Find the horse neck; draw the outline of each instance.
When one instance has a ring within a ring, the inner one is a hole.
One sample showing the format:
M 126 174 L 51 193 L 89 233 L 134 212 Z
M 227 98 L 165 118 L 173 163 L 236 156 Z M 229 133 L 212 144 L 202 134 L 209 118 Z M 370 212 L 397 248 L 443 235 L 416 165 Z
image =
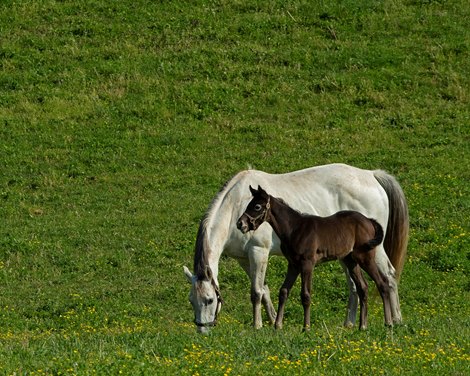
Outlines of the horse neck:
M 295 224 L 301 216 L 297 211 L 291 208 L 286 204 L 271 196 L 270 203 L 271 207 L 270 212 L 266 220 L 271 226 L 281 240 L 289 238 L 291 236 L 293 229 L 295 229 Z
M 230 198 L 227 193 L 222 190 L 212 203 L 210 208 L 201 222 L 198 233 L 196 243 L 196 248 L 194 260 L 194 268 L 195 274 L 204 273 L 205 267 L 208 266 L 211 268 L 213 278 L 218 286 L 218 276 L 219 262 L 227 240 L 230 236 L 231 227 L 232 207 Z
M 197 234 L 196 241 L 194 257 L 194 274 L 200 279 L 204 279 L 206 274 L 206 267 L 209 266 L 214 275 L 213 267 L 213 263 L 211 263 L 212 258 L 212 254 L 211 249 L 209 245 L 208 240 L 206 217 L 205 217 L 200 221 L 199 229 Z

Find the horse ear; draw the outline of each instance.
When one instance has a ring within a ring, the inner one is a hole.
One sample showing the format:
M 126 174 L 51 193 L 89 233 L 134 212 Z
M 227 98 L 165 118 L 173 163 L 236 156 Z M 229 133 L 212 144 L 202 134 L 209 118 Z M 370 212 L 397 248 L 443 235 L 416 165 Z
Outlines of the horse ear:
M 258 192 L 250 185 L 249 187 L 250 191 L 252 194 L 253 196 Z
M 267 193 L 262 187 L 258 185 L 258 192 L 262 194 L 267 194 Z
M 184 273 L 187 279 L 191 284 L 193 279 L 193 275 L 190 271 L 186 266 L 183 266 Z

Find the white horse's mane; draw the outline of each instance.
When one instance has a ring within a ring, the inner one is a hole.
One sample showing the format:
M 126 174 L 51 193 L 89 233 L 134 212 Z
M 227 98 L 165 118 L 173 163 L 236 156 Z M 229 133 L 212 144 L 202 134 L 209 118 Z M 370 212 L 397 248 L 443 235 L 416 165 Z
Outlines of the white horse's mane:
M 210 204 L 206 212 L 201 220 L 197 236 L 196 243 L 194 261 L 194 273 L 200 278 L 204 276 L 205 271 L 205 267 L 207 264 L 207 255 L 210 251 L 207 238 L 213 220 L 227 194 L 239 180 L 238 176 L 247 172 L 247 170 L 238 173 L 225 182 Z

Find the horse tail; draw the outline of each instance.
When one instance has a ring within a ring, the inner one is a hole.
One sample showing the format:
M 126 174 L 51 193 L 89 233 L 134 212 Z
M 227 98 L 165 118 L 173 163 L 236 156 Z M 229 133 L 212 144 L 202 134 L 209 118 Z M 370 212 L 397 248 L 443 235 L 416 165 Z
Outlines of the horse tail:
M 389 215 L 384 243 L 384 248 L 386 253 L 396 272 L 396 279 L 398 282 L 403 268 L 407 251 L 409 231 L 409 218 L 407 202 L 403 191 L 396 179 L 382 170 L 378 170 L 373 172 L 375 178 L 385 191 L 387 195 L 389 204 Z

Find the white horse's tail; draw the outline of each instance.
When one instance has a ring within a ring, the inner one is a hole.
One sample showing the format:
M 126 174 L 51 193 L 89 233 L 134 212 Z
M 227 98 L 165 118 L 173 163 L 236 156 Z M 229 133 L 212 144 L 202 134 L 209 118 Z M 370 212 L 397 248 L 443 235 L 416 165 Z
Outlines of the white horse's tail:
M 384 244 L 385 251 L 396 271 L 396 280 L 398 281 L 403 268 L 407 251 L 409 228 L 409 218 L 407 202 L 403 191 L 399 184 L 394 177 L 381 170 L 374 171 L 374 176 L 385 191 L 388 197 L 389 203 L 389 215 Z

